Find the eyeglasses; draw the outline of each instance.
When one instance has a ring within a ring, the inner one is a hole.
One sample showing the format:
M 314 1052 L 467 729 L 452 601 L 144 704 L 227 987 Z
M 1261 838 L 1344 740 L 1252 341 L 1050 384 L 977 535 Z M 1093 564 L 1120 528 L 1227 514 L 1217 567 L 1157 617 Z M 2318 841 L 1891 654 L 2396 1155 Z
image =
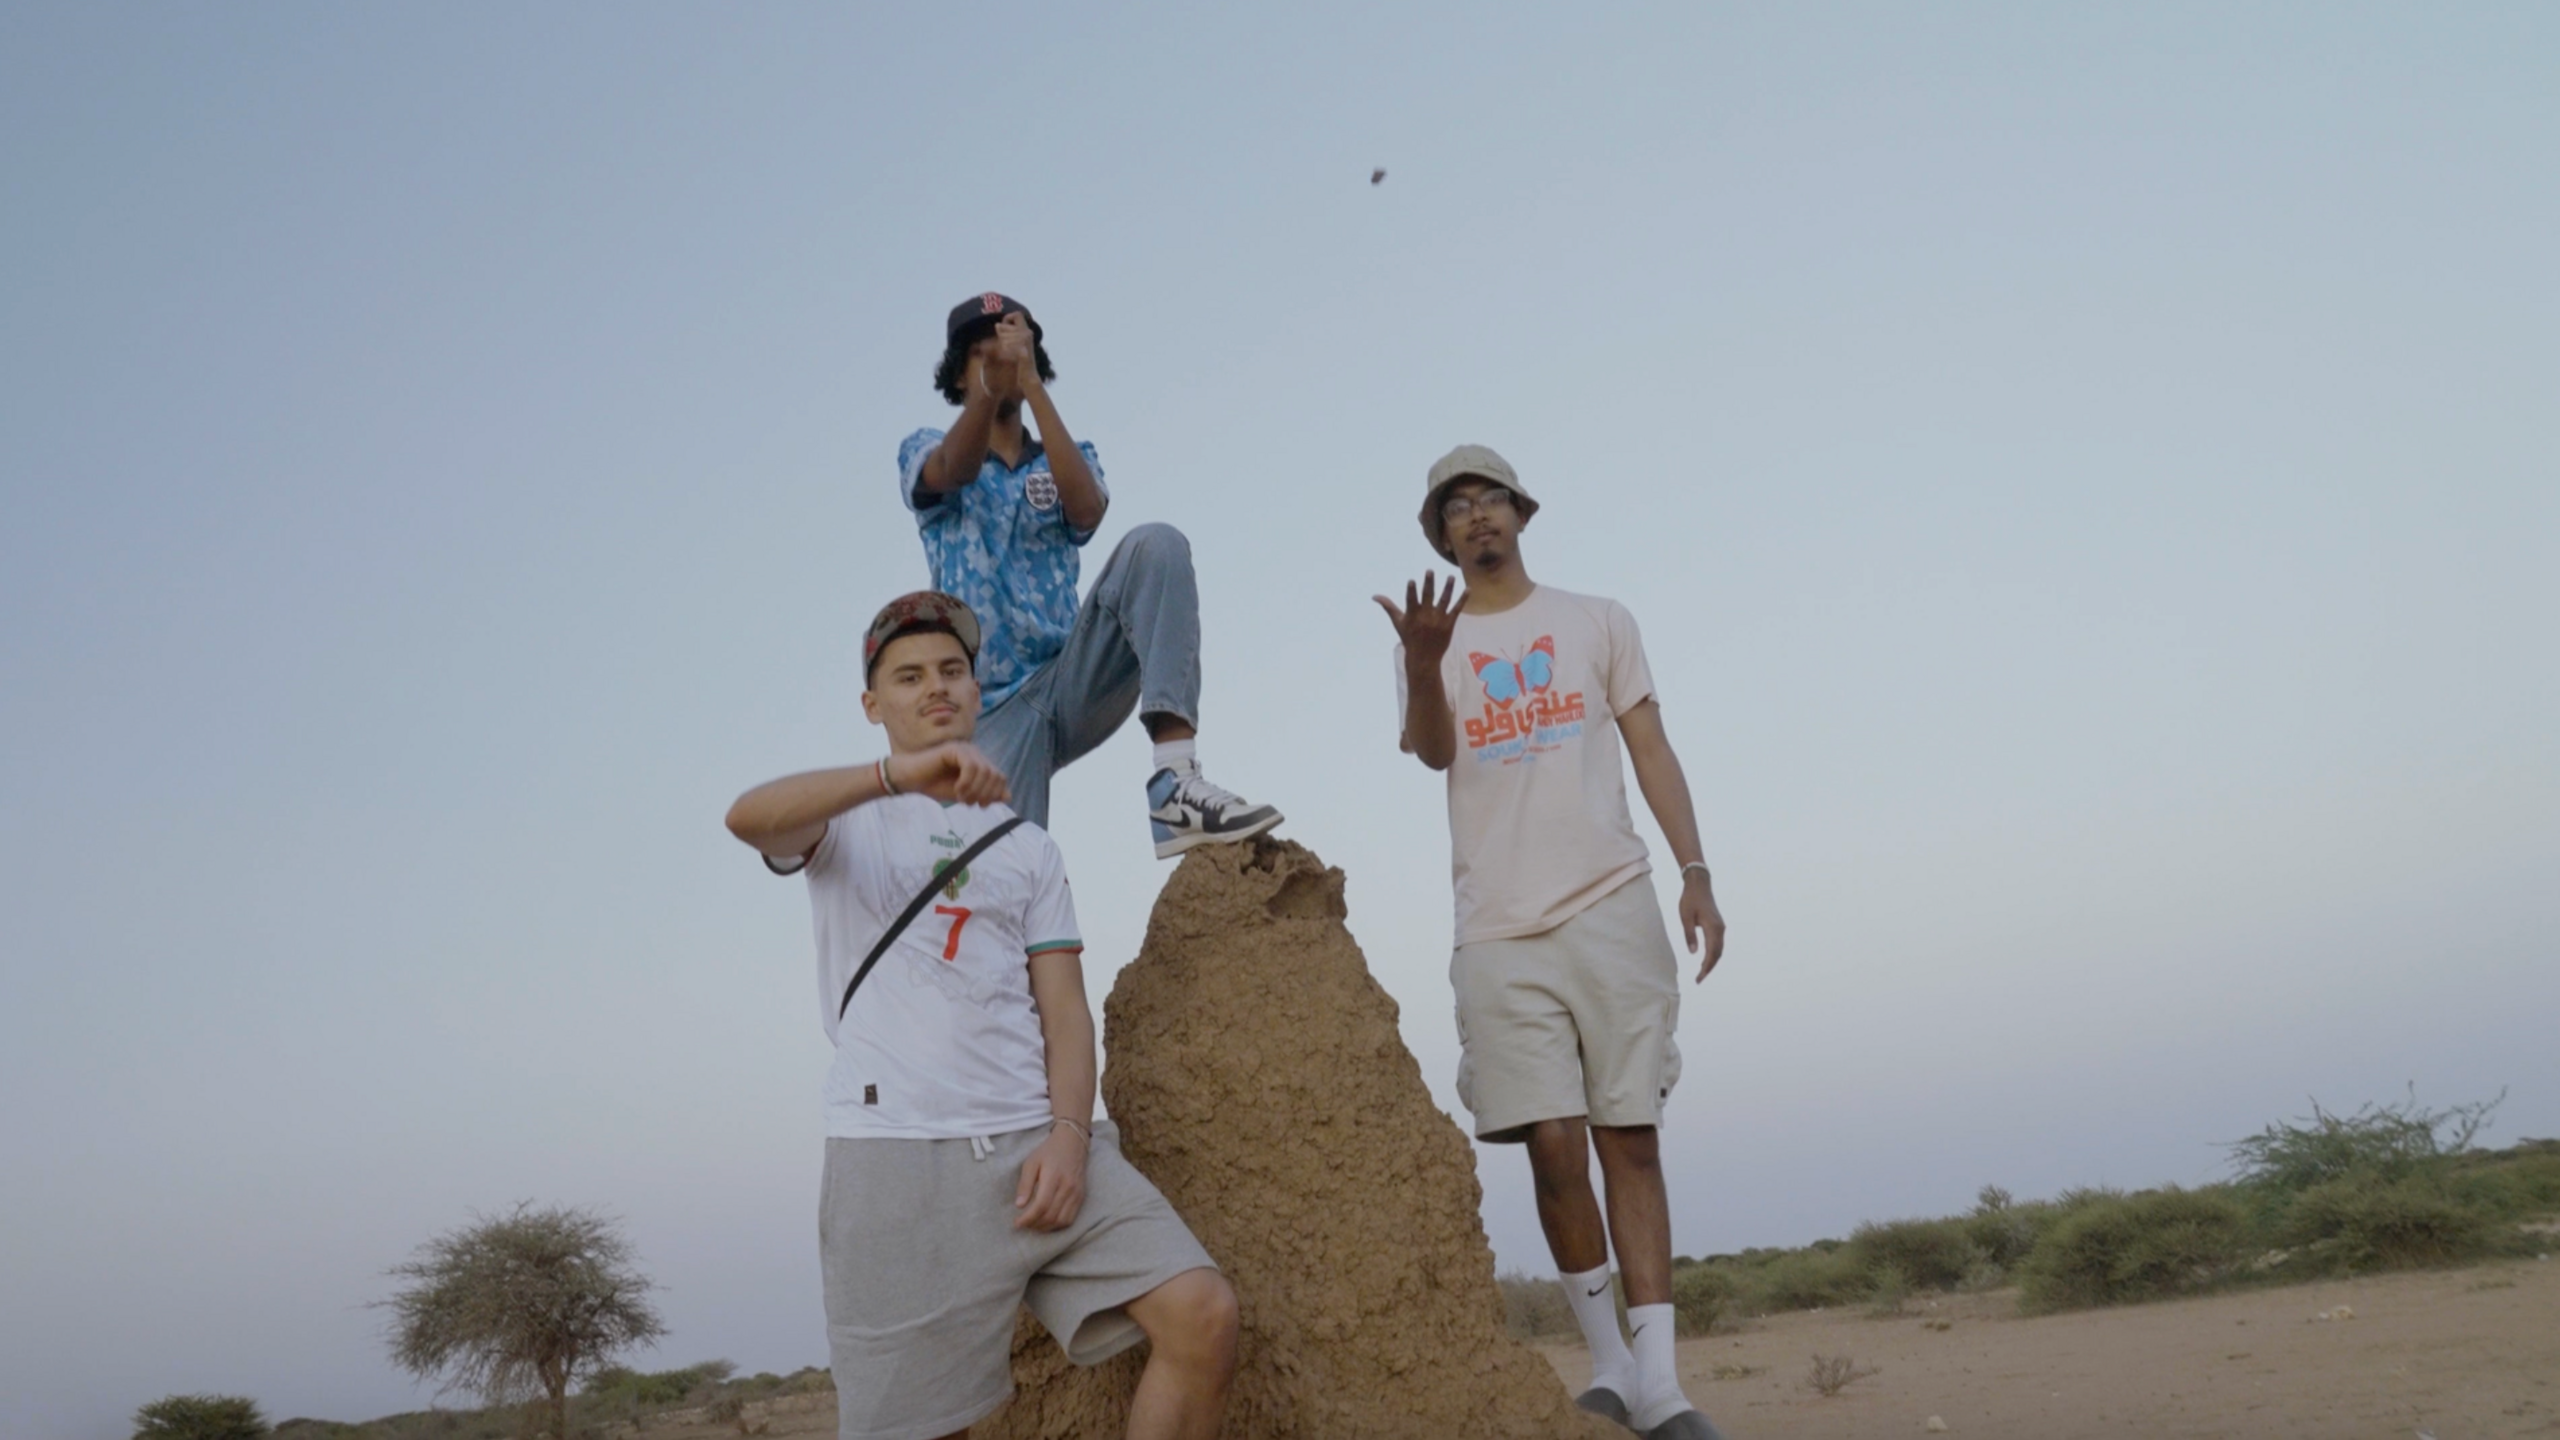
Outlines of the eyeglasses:
M 1496 487 L 1487 489 L 1472 496 L 1455 496 L 1444 502 L 1441 511 L 1445 524 L 1454 525 L 1464 521 L 1481 510 L 1489 515 L 1495 512 L 1508 512 L 1514 508 L 1513 496 L 1508 490 Z

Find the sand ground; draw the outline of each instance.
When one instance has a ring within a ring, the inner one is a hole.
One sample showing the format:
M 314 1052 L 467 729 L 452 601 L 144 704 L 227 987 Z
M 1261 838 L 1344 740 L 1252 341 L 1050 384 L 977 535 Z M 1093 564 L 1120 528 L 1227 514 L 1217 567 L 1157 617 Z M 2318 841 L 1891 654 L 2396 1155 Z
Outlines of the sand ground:
M 1983 1440 L 2065 1440 L 2096 1436 L 2230 1437 L 2234 1440 L 2483 1440 L 2488 1437 L 2560 1437 L 2560 1262 L 2510 1262 L 2461 1270 L 2404 1274 L 2032 1319 L 2018 1316 L 2012 1291 L 1915 1302 L 1903 1317 L 1878 1320 L 1856 1310 L 1791 1314 L 1748 1323 L 1736 1333 L 1681 1342 L 1681 1368 L 1687 1393 L 1735 1440 L 1924 1435 L 1930 1416 L 1943 1418 L 1949 1435 Z M 789 1438 L 833 1433 L 833 1395 L 807 1395 L 750 1407 L 744 1426 L 673 1414 L 647 1427 L 649 1440 L 711 1440 L 746 1433 Z M 1829 1399 L 1803 1385 L 1813 1353 L 1850 1356 L 1875 1371 Z M 1589 1372 L 1581 1345 L 1541 1346 L 1568 1386 L 1578 1390 Z M 2353 1318 L 2317 1319 L 2345 1306 Z
M 2560 1436 L 2560 1262 L 2510 1262 L 2465 1270 L 2402 1274 L 2102 1311 L 2020 1318 L 2013 1291 L 1916 1302 L 1902 1318 L 1872 1319 L 1860 1311 L 1809 1312 L 1750 1322 L 1739 1332 L 1680 1343 L 1684 1390 L 1734 1440 L 1925 1435 L 1930 1416 L 1943 1418 L 1948 1434 L 1984 1440 L 2041 1440 L 2125 1436 L 2406 1440 Z M 1848 1355 L 1877 1372 L 1824 1399 L 1804 1384 L 1813 1354 Z M 1578 1390 L 1588 1377 L 1587 1353 L 1576 1343 L 1542 1346 L 1568 1385 Z

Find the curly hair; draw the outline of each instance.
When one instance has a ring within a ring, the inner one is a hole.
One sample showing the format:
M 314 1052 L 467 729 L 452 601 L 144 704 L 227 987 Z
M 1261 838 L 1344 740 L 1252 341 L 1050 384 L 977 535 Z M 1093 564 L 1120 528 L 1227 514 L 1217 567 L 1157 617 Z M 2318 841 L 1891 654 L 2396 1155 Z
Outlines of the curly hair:
M 976 341 L 992 333 L 995 321 L 989 320 L 982 323 L 973 323 L 951 339 L 936 368 L 933 379 L 934 388 L 953 406 L 965 405 L 966 393 L 963 387 L 970 352 Z M 1034 338 L 1034 365 L 1037 375 L 1044 384 L 1054 382 L 1056 376 L 1044 343 Z

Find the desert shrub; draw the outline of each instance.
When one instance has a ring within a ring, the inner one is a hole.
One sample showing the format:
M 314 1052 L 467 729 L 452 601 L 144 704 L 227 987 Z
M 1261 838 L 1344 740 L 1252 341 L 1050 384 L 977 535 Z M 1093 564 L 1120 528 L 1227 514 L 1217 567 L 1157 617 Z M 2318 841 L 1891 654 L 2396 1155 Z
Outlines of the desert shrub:
M 2560 1141 L 2526 1140 L 2504 1151 L 2472 1152 L 2447 1165 L 2449 1187 L 2459 1203 L 2503 1220 L 2526 1220 L 2560 1215 Z
M 637 1372 L 621 1366 L 604 1367 L 589 1377 L 581 1391 L 581 1398 L 633 1407 L 654 1407 L 681 1404 L 730 1377 L 736 1366 L 725 1360 L 714 1360 L 676 1369 L 656 1372 Z
M 1848 1249 L 1856 1265 L 1868 1278 L 1871 1292 L 1883 1289 L 1888 1278 L 1898 1280 L 1901 1289 L 1955 1289 L 1986 1257 L 1963 1221 L 1951 1219 L 1932 1220 L 1907 1220 L 1861 1225 L 1852 1235 Z
M 2439 1181 L 2447 1198 L 2459 1207 L 2492 1222 L 2527 1218 L 2542 1208 L 2520 1177 L 2503 1167 L 2485 1166 L 2450 1169 Z
M 2346 1116 L 2329 1112 L 2314 1101 L 2310 1117 L 2276 1124 L 2228 1147 L 2253 1210 L 2254 1228 L 2282 1260 L 2266 1268 L 2277 1273 L 2339 1274 L 2458 1261 L 2514 1248 L 2507 1222 L 2560 1207 L 2560 1147 L 2526 1143 L 2503 1153 L 2477 1150 L 2474 1141 L 2504 1097 L 2434 1110 L 2419 1105 L 2413 1091 L 2392 1105 L 2367 1105 Z
M 2044 1222 L 2054 1214 L 2054 1206 L 2035 1202 L 2017 1203 L 2003 1188 L 1988 1184 L 1979 1192 L 1975 1206 L 1962 1222 L 1966 1236 L 1982 1257 L 1982 1266 L 1994 1273 L 1986 1275 L 1979 1269 L 1961 1282 L 1968 1288 L 1983 1288 L 1982 1283 L 2015 1266 L 2031 1251 Z
M 514 1405 L 467 1410 L 435 1409 L 391 1415 L 356 1424 L 297 1419 L 278 1424 L 270 1440 L 525 1440 L 540 1427 L 542 1404 Z M 595 1432 L 572 1429 L 583 1440 L 591 1440 Z
M 1913 1288 L 1906 1272 L 1898 1265 L 1886 1263 L 1865 1272 L 1869 1288 L 1867 1314 L 1873 1318 L 1891 1318 L 1901 1316 Z
M 2442 1159 L 2467 1152 L 2504 1097 L 2431 1111 L 2418 1105 L 2413 1087 L 2406 1100 L 2387 1106 L 2368 1104 L 2343 1117 L 2325 1110 L 2314 1099 L 2311 1116 L 2269 1125 L 2257 1135 L 2226 1145 L 2243 1183 L 2295 1194 L 2354 1175 L 2373 1175 L 2389 1181 L 2406 1178 Z
M 1804 1382 L 1807 1388 L 1826 1398 L 1835 1396 L 1856 1380 L 1880 1373 L 1878 1369 L 1871 1367 L 1859 1367 L 1850 1355 L 1825 1356 L 1815 1351 Z
M 1506 1327 L 1514 1338 L 1529 1339 L 1581 1333 L 1562 1283 L 1554 1278 L 1536 1278 L 1515 1270 L 1497 1277 L 1504 1304 Z
M 2273 1239 L 2294 1255 L 2293 1267 L 2340 1274 L 2453 1262 L 2493 1252 L 2498 1232 L 2493 1214 L 2484 1207 L 2465 1206 L 2443 1182 L 2422 1175 L 2390 1180 L 2365 1172 L 2316 1185 L 2291 1198 L 2278 1219 Z
M 2043 1233 L 2021 1267 L 2022 1300 L 2031 1309 L 2053 1309 L 2133 1302 L 2201 1290 L 2227 1276 L 2239 1262 L 2244 1243 L 2245 1210 L 2227 1191 L 2217 1188 L 2186 1190 L 2172 1187 L 2120 1197 L 2087 1199 L 2075 1203 Z
M 1702 1336 L 1710 1333 L 1731 1308 L 1737 1289 L 1733 1275 L 1724 1266 L 1693 1263 L 1675 1268 L 1672 1279 L 1672 1303 L 1674 1307 L 1675 1333 L 1684 1336 Z
M 1737 1272 L 1737 1307 L 1746 1313 L 1759 1314 L 1818 1308 L 1851 1302 L 1866 1297 L 1870 1288 L 1853 1255 L 1837 1247 L 1815 1246 L 1793 1251 L 1767 1252 Z
M 172 1395 L 139 1407 L 135 1415 L 134 1440 L 262 1440 L 271 1433 L 254 1400 L 242 1397 L 209 1395 Z

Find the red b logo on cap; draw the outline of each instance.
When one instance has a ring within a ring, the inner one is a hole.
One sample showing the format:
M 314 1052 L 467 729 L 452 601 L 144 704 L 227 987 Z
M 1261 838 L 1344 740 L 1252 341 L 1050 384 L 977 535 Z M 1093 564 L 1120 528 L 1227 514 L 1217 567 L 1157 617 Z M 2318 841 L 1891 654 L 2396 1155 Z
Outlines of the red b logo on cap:
M 982 314 L 992 315 L 999 314 L 1003 307 L 1004 297 L 996 292 L 988 292 L 981 296 Z

